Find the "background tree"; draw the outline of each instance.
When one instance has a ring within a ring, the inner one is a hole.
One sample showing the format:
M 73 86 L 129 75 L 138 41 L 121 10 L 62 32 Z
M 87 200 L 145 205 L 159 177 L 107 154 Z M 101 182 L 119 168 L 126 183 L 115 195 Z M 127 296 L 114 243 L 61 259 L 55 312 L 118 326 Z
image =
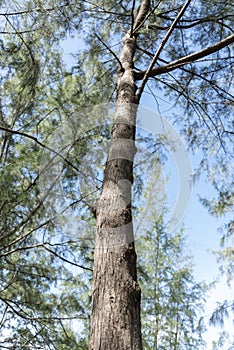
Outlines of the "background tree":
M 164 222 L 166 215 L 165 203 L 162 194 L 163 184 L 166 180 L 162 176 L 162 169 L 165 169 L 165 164 L 160 166 L 155 160 L 156 153 L 153 157 L 147 158 L 147 163 L 152 158 L 151 171 L 146 174 L 152 174 L 147 185 L 143 184 L 142 192 L 144 196 L 138 204 L 138 208 L 142 210 L 137 214 L 138 218 L 136 247 L 138 255 L 138 270 L 139 280 L 142 290 L 142 304 L 141 308 L 142 322 L 142 331 L 143 347 L 146 349 L 202 349 L 206 346 L 202 339 L 202 335 L 205 329 L 201 322 L 201 318 L 205 304 L 206 294 L 208 287 L 205 283 L 195 281 L 193 274 L 193 264 L 191 255 L 190 255 L 183 229 L 169 233 Z M 158 202 L 161 196 L 164 206 Z M 162 164 L 167 160 L 161 159 Z
M 227 349 L 228 350 L 233 350 L 234 348 L 234 346 L 233 341 L 230 341 L 230 336 L 227 332 L 223 331 L 220 335 L 220 337 L 218 341 L 216 343 L 214 340 L 212 350 L 214 350 L 222 348 L 225 346 Z
M 19 25 L 15 15 L 6 16 L 5 29 L 6 33 L 1 43 L 1 69 L 3 73 L 1 80 L 1 180 L 1 250 L 0 254 L 1 276 L 0 306 L 1 310 L 1 347 L 12 349 L 40 348 L 47 349 L 78 348 L 77 340 L 70 323 L 76 320 L 85 318 L 88 325 L 90 320 L 84 314 L 85 305 L 88 301 L 88 296 L 82 300 L 82 295 L 88 295 L 86 281 L 91 272 L 91 254 L 86 254 L 87 260 L 80 261 L 76 251 L 81 251 L 80 242 L 74 241 L 63 232 L 43 206 L 39 185 L 39 165 L 41 161 L 41 147 L 45 148 L 44 141 L 66 116 L 69 100 L 74 102 L 74 94 L 81 85 L 85 91 L 85 81 L 76 77 L 69 80 L 62 63 L 61 55 L 57 49 L 51 52 L 51 46 L 55 47 L 58 40 L 65 36 L 54 28 L 52 33 L 50 26 L 42 27 L 47 18 L 43 16 L 41 10 L 33 12 L 24 4 Z M 83 268 L 89 274 L 85 280 L 79 274 Z M 26 26 L 25 33 L 21 33 L 18 25 Z M 66 101 L 67 105 L 63 104 L 65 96 L 62 90 L 66 86 Z M 32 30 L 36 24 L 40 26 L 40 32 Z M 10 10 L 2 5 L 2 13 Z M 76 297 L 76 289 L 80 291 L 80 298 Z M 76 271 L 72 271 L 70 266 L 76 267 Z M 78 150 L 84 149 L 84 142 Z M 16 4 L 15 13 L 19 10 Z M 85 98 L 84 92 L 81 98 Z
M 139 281 L 142 287 L 142 328 L 144 348 L 149 349 L 198 349 L 202 349 L 204 345 L 201 335 L 202 331 L 199 327 L 199 315 L 202 315 L 202 306 L 204 304 L 206 289 L 204 285 L 195 282 L 192 272 L 191 258 L 182 255 L 185 250 L 183 232 L 180 232 L 173 235 L 168 235 L 164 230 L 163 225 L 158 219 L 151 228 L 146 232 L 142 238 L 141 247 L 139 257 Z

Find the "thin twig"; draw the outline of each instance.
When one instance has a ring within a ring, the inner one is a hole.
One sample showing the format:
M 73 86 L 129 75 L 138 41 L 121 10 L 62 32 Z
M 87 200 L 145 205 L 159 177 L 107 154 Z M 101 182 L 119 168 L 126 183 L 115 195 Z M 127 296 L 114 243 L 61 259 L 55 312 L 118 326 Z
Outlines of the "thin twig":
M 118 62 L 120 66 L 122 72 L 124 70 L 121 62 L 118 57 L 115 53 L 115 52 L 110 49 L 110 47 L 106 44 L 105 43 L 95 32 L 95 35 L 98 39 L 103 45 L 114 57 Z
M 62 160 L 78 172 L 82 174 L 83 175 L 79 169 L 75 166 L 67 159 L 60 154 L 60 153 L 48 146 L 47 146 L 41 142 L 35 137 L 26 133 L 20 131 L 14 130 L 1 126 L 0 125 L 0 130 L 2 130 L 9 133 L 19 135 L 28 138 L 32 140 L 42 147 L 51 152 L 62 159 Z
M 52 11 L 57 10 L 57 7 L 53 7 L 49 8 L 41 9 L 43 8 L 37 8 L 29 10 L 20 11 L 16 12 L 2 13 L 0 13 L 0 16 L 5 16 L 3 17 L 10 16 L 14 16 L 26 14 L 30 13 L 39 12 L 39 13 L 48 12 Z M 71 5 L 72 4 L 66 4 L 64 5 L 60 5 L 59 8 L 67 7 Z
M 81 268 L 85 270 L 90 271 L 92 272 L 93 270 L 89 268 L 78 264 L 74 262 L 72 262 L 61 256 L 57 253 L 54 251 L 50 249 L 44 244 L 41 245 L 48 251 L 63 261 L 77 267 Z
M 77 267 L 81 268 L 85 270 L 91 271 L 93 270 L 89 268 L 71 261 L 61 256 L 50 248 L 48 248 L 46 244 L 50 244 L 48 243 L 38 243 L 40 244 L 31 245 L 33 246 L 18 247 L 1 255 L 0 257 L 3 257 L 14 253 L 18 251 L 22 251 L 29 250 L 37 248 L 42 248 L 46 249 L 46 250 L 62 260 L 63 261 Z

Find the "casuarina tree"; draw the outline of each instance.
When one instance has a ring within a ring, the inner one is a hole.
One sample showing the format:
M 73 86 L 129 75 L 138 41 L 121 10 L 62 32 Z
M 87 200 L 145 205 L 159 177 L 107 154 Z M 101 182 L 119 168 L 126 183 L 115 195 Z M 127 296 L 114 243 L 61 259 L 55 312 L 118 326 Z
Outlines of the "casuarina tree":
M 91 208 L 96 220 L 96 232 L 93 271 L 92 309 L 89 350 L 142 349 L 140 312 L 141 294 L 137 279 L 137 268 L 132 217 L 132 194 L 134 158 L 137 150 L 135 146 L 137 118 L 140 104 L 148 93 L 155 99 L 155 104 L 160 112 L 159 100 L 166 96 L 170 102 L 178 107 L 171 119 L 185 136 L 191 149 L 202 151 L 200 170 L 206 170 L 219 195 L 225 194 L 224 199 L 230 197 L 230 163 L 231 155 L 228 151 L 233 133 L 230 115 L 233 103 L 232 90 L 232 46 L 234 39 L 232 28 L 232 5 L 229 1 L 209 3 L 203 0 L 193 1 L 106 1 L 96 2 L 75 0 L 71 2 L 55 0 L 46 1 L 33 1 L 11 2 L 13 10 L 2 0 L 1 7 L 4 39 L 0 42 L 4 58 L 1 68 L 5 75 L 2 80 L 3 90 L 1 121 L 2 139 L 2 160 L 6 179 L 10 180 L 7 171 L 11 161 L 26 151 L 20 147 L 19 138 L 30 141 L 33 145 L 31 150 L 34 155 L 35 147 L 52 152 L 53 157 L 58 156 L 64 163 L 64 184 L 73 201 L 69 206 L 81 205 L 80 218 L 85 214 L 86 195 L 76 196 L 81 187 L 74 184 L 78 174 L 82 176 L 82 162 L 90 149 L 86 136 L 73 140 L 75 154 L 71 152 L 66 156 L 42 140 L 57 130 L 57 141 L 61 138 L 58 126 L 65 120 L 69 120 L 75 130 L 81 123 L 80 111 L 97 103 L 114 102 L 115 107 L 111 131 L 111 142 L 103 174 L 98 180 L 97 201 Z M 55 255 L 67 263 L 77 252 L 77 238 L 71 239 L 59 231 L 60 227 L 54 227 L 42 205 L 51 194 L 52 184 L 41 201 L 38 197 L 38 178 L 44 179 L 43 173 L 32 172 L 39 166 L 38 153 L 37 160 L 29 173 L 20 165 L 20 172 L 14 175 L 15 182 L 25 194 L 23 204 L 19 201 L 12 210 L 5 202 L 6 213 L 10 213 L 14 220 L 5 219 L 7 231 L 3 258 L 24 251 L 33 252 L 40 247 L 53 260 Z M 77 39 L 80 50 L 73 55 L 73 61 L 68 68 L 63 66 L 59 46 L 70 34 Z M 22 315 L 5 296 L 2 300 L 6 314 L 9 306 L 14 314 Z M 11 274 L 5 273 L 7 290 L 13 284 L 16 267 Z M 29 321 L 33 318 L 33 303 L 27 301 L 23 301 L 20 310 L 26 312 L 23 306 L 30 304 Z M 29 204 L 28 195 L 33 188 L 33 208 Z M 25 189 L 25 178 L 30 178 L 29 191 Z M 102 108 L 102 117 L 108 114 L 107 107 Z M 48 222 L 52 225 L 44 234 L 43 230 Z M 68 269 L 64 273 L 70 278 L 72 272 Z M 16 187 L 13 197 L 19 199 Z M 37 232 L 36 239 L 32 238 L 31 233 Z M 17 304 L 14 292 L 11 299 Z M 75 306 L 81 311 L 83 305 Z M 36 338 L 35 331 L 30 337 Z M 60 237 L 56 242 L 54 237 Z M 51 123 L 47 121 L 49 115 Z

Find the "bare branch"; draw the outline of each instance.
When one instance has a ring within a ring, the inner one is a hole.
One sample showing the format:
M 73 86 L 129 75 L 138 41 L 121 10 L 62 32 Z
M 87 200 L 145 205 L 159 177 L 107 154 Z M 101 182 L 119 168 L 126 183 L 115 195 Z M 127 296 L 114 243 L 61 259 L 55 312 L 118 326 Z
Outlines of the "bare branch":
M 21 318 L 32 321 L 52 321 L 69 320 L 73 320 L 78 318 L 82 318 L 79 315 L 71 317 L 55 317 L 57 316 L 49 317 L 43 317 L 39 316 L 37 317 L 33 317 L 31 316 L 22 309 L 18 304 L 18 302 L 4 298 L 0 297 L 0 300 L 8 306 L 15 314 Z M 15 308 L 17 307 L 19 310 L 19 311 Z M 11 305 L 14 304 L 15 306 L 15 307 Z
M 181 58 L 170 63 L 164 66 L 162 66 L 152 69 L 149 73 L 148 77 L 154 77 L 161 74 L 167 73 L 182 66 L 196 61 L 222 49 L 233 43 L 234 43 L 234 34 L 233 34 L 213 45 L 209 47 L 194 53 Z M 142 80 L 146 74 L 146 73 L 149 70 L 145 71 L 136 72 L 135 75 L 136 80 Z
M 93 270 L 89 268 L 78 264 L 74 262 L 72 262 L 63 257 L 51 249 L 49 248 L 44 244 L 41 245 L 48 251 L 63 261 L 68 263 L 74 266 L 81 268 L 85 270 L 90 271 L 92 272 Z
M 16 252 L 17 251 L 22 251 L 29 250 L 37 248 L 43 248 L 57 257 L 63 261 L 77 267 L 81 268 L 85 270 L 91 271 L 93 270 L 89 268 L 71 261 L 63 257 L 53 250 L 49 248 L 48 247 L 49 243 L 45 242 L 46 243 L 41 243 L 29 246 L 22 247 L 18 247 L 13 249 L 12 250 L 5 253 L 1 254 L 1 257 L 7 256 Z
M 6 317 L 8 309 L 8 306 L 6 306 L 3 312 L 2 317 L 0 323 L 0 327 L 1 329 L 4 324 Z
M 218 17 L 214 15 L 215 16 L 209 16 L 202 18 L 198 19 L 186 20 L 181 19 L 181 24 L 176 26 L 176 28 L 181 29 L 189 29 L 201 24 L 208 22 L 212 23 L 213 22 L 217 23 L 231 30 L 232 32 L 231 28 L 230 28 L 221 21 L 224 19 L 230 17 L 232 17 L 232 15 L 229 16 L 227 15 L 220 18 L 216 18 Z M 156 23 L 153 23 L 149 24 L 148 28 L 153 29 L 163 30 L 167 30 L 171 27 L 168 26 L 164 27 L 165 26 L 161 26 Z M 160 16 L 160 14 L 157 16 L 160 17 L 164 18 L 164 16 Z M 173 20 L 170 18 L 165 18 L 168 19 Z M 182 24 L 184 23 L 189 23 L 187 24 Z
M 233 95 L 231 94 L 227 91 L 219 86 L 211 80 L 207 79 L 204 75 L 196 73 L 195 71 L 192 71 L 183 67 L 179 67 L 179 69 L 187 73 L 191 74 L 196 77 L 200 79 L 205 81 L 210 84 L 213 89 L 215 90 L 218 95 L 223 96 L 221 93 L 221 92 L 226 95 L 228 96 L 227 99 L 230 98 L 231 103 L 233 100 Z M 150 57 L 153 57 L 153 54 L 150 52 L 144 49 L 142 49 L 139 47 L 137 47 L 138 49 Z M 158 60 L 165 64 L 169 64 L 169 62 L 163 59 L 159 58 Z M 218 58 L 224 60 L 224 59 L 228 59 L 231 57 L 221 57 L 223 58 Z
M 120 66 L 121 70 L 122 72 L 123 70 L 122 64 L 118 57 L 114 52 L 115 51 L 112 51 L 108 45 L 104 43 L 102 39 L 95 33 L 96 34 L 94 34 L 97 38 L 103 45 L 114 57 L 118 62 Z

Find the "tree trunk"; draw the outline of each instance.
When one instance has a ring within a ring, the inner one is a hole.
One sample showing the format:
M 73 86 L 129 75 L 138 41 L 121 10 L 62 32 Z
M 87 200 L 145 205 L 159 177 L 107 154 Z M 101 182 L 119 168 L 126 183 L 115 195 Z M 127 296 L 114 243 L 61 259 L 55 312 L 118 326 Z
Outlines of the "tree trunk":
M 124 47 L 121 59 L 123 70 L 119 71 L 118 82 L 118 94 L 115 115 L 115 121 L 112 131 L 112 142 L 106 165 L 102 193 L 97 206 L 97 226 L 94 265 L 92 322 L 91 329 L 90 350 L 126 349 L 141 349 L 140 304 L 140 289 L 137 283 L 136 264 L 136 255 L 134 245 L 131 206 L 131 188 L 133 181 L 133 160 L 135 153 L 135 127 L 137 107 L 134 103 L 135 93 L 135 85 L 132 62 L 135 49 L 135 39 L 127 35 L 124 40 Z
M 159 250 L 161 249 L 160 244 L 160 232 L 157 232 L 156 241 L 155 258 L 155 277 L 154 296 L 154 307 L 156 319 L 155 322 L 154 340 L 154 344 L 153 349 L 157 350 L 158 348 L 158 344 L 159 326 L 159 314 L 158 316 L 159 311 L 159 307 L 158 306 L 160 301 L 159 294 L 159 279 L 158 275 L 159 265 Z
M 120 58 L 117 85 L 117 97 L 114 124 L 112 130 L 112 141 L 105 169 L 102 193 L 97 206 L 97 226 L 95 248 L 92 305 L 92 317 L 89 350 L 142 350 L 140 315 L 140 288 L 137 283 L 136 260 L 136 254 L 134 244 L 131 203 L 131 191 L 133 180 L 133 162 L 136 151 L 135 142 L 135 130 L 137 109 L 136 90 L 133 61 L 136 47 L 136 35 L 134 31 L 144 19 L 149 10 L 150 0 L 143 0 L 139 11 L 130 31 L 126 35 L 123 40 L 123 50 Z

